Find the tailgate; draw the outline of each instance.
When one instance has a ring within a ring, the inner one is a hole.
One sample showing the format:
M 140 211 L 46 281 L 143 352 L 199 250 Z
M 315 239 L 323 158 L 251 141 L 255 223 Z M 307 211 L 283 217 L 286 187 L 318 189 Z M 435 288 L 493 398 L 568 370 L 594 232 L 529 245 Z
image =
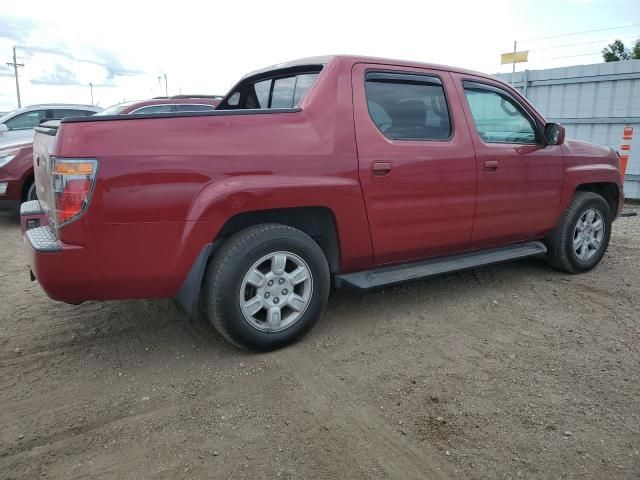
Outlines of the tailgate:
M 57 134 L 60 122 L 58 121 L 50 121 L 44 123 L 35 129 L 36 130 L 33 147 L 34 163 L 34 175 L 38 199 L 43 209 L 52 224 L 54 223 L 53 209 L 55 204 L 54 201 L 52 180 L 51 157 L 55 154 L 55 150 L 57 143 Z

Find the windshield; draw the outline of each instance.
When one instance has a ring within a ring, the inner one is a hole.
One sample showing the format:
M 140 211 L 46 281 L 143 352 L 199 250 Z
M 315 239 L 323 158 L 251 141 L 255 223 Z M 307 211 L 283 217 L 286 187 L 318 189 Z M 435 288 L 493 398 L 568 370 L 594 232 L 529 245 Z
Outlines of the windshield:
M 4 123 L 7 120 L 14 116 L 14 114 L 18 111 L 16 110 L 9 112 L 4 114 L 0 116 L 0 124 Z
M 116 115 L 121 114 L 124 110 L 135 102 L 126 102 L 124 103 L 116 104 L 101 111 L 95 114 L 97 116 L 112 115 Z

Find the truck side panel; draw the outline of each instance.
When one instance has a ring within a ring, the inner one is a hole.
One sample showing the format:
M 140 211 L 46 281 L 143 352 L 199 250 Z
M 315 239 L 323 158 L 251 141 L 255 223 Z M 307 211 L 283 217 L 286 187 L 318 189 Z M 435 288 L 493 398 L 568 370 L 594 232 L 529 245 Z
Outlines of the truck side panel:
M 328 66 L 300 113 L 260 113 L 253 115 L 207 116 L 64 123 L 56 151 L 57 156 L 73 158 L 93 157 L 100 161 L 98 179 L 89 208 L 83 217 L 59 230 L 60 240 L 65 244 L 82 245 L 108 290 L 90 292 L 89 298 L 149 298 L 175 295 L 203 246 L 213 241 L 225 222 L 237 214 L 267 209 L 312 206 L 330 208 L 336 220 L 340 251 L 340 270 L 345 272 L 368 268 L 372 259 L 371 239 L 358 176 L 351 96 L 350 74 L 337 63 Z

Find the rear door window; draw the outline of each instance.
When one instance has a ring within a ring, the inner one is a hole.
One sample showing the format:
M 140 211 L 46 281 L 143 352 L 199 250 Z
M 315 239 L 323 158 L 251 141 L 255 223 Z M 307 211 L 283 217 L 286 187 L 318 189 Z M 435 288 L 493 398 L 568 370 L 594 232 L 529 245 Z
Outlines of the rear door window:
M 449 112 L 443 87 L 441 80 L 435 76 L 415 74 L 384 72 L 367 72 L 365 82 L 365 89 L 368 108 L 370 116 L 377 127 L 387 138 L 399 140 L 444 140 L 451 136 L 452 130 Z

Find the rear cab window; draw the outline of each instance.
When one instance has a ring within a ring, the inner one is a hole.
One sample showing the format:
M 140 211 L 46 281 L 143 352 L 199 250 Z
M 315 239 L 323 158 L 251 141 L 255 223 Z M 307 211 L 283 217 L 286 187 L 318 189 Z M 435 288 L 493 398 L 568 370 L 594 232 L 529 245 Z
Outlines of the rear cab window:
M 365 78 L 365 90 L 368 110 L 371 118 L 380 132 L 387 138 L 395 140 L 446 140 L 450 138 L 452 131 L 450 115 L 442 82 L 438 77 L 432 75 L 383 71 L 367 71 Z
M 295 67 L 264 73 L 242 80 L 219 105 L 215 110 L 248 109 L 289 109 L 298 107 L 305 95 L 315 83 L 322 68 L 322 65 Z

